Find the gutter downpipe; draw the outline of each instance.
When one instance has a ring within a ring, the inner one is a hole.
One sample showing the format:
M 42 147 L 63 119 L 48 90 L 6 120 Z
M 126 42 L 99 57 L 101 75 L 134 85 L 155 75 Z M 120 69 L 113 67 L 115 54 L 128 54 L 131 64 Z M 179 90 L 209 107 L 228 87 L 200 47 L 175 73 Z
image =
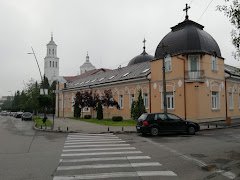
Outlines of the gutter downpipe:
M 226 121 L 228 117 L 228 113 L 227 100 L 227 85 L 226 81 L 228 77 L 225 77 L 225 111 Z M 231 78 L 231 73 L 230 76 Z
M 186 71 L 185 73 L 186 68 L 185 67 L 187 58 L 186 61 L 185 59 L 178 56 L 177 57 L 177 58 L 183 60 L 183 67 L 184 65 L 183 70 L 183 74 L 184 72 L 183 76 L 184 90 L 184 117 L 185 121 L 187 119 L 186 116 L 187 118 L 187 114 L 186 99 L 186 81 L 185 83 L 186 75 Z M 187 55 L 185 56 L 187 57 Z
M 149 73 L 146 77 L 149 82 L 149 113 L 151 113 L 151 78 L 150 80 L 147 76 L 149 75 Z

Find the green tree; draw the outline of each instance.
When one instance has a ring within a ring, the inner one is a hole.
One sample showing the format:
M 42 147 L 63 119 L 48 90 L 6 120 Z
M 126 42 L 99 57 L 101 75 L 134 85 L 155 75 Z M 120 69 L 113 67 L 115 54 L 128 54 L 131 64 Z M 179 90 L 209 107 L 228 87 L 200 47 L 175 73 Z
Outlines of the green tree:
M 100 100 L 97 104 L 97 119 L 99 120 L 103 119 L 103 110 L 101 101 Z
M 137 105 L 136 101 L 133 101 L 131 105 L 131 118 L 135 120 L 137 120 L 138 116 L 136 111 L 136 107 Z
M 146 113 L 146 108 L 145 110 L 144 102 L 142 96 L 142 92 L 143 91 L 139 90 L 138 98 L 136 102 L 132 103 L 131 113 L 131 117 L 136 120 L 137 119 L 144 113 Z
M 229 20 L 233 26 L 233 28 L 231 34 L 232 42 L 236 50 L 233 54 L 234 54 L 235 59 L 240 59 L 240 45 L 239 47 L 240 41 L 240 2 L 239 0 L 235 0 L 229 1 L 230 0 L 225 0 L 225 5 L 221 5 L 217 6 L 217 9 L 222 12 L 229 18 Z

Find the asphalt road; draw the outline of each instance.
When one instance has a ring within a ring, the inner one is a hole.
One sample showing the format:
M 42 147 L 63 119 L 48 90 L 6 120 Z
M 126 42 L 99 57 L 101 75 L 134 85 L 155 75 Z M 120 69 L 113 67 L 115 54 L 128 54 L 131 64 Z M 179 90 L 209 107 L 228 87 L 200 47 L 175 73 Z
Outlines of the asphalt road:
M 99 179 L 130 180 L 157 180 L 161 179 L 168 180 L 217 180 L 240 179 L 240 128 L 234 128 L 204 131 L 199 132 L 195 136 L 183 135 L 161 135 L 157 137 L 152 137 L 148 136 L 144 137 L 136 134 L 107 134 L 95 135 L 79 133 L 80 134 L 70 134 L 39 132 L 32 129 L 32 122 L 23 121 L 10 117 L 0 117 L 0 180 L 45 180 L 52 179 L 56 180 L 79 179 Z
M 59 157 L 61 153 L 66 136 L 66 134 L 55 133 L 51 133 L 39 132 L 32 129 L 33 122 L 27 121 L 21 121 L 21 119 L 17 119 L 12 117 L 0 116 L 0 179 L 3 180 L 49 180 L 53 178 L 53 174 L 59 162 Z
M 201 131 L 194 136 L 184 135 L 161 135 L 157 137 L 143 137 L 135 134 L 123 135 L 119 135 L 120 138 L 129 142 L 133 146 L 151 156 L 151 158 L 163 164 L 165 168 L 171 170 L 177 174 L 177 179 L 188 180 L 210 180 L 240 179 L 240 129 L 238 126 L 237 128 L 221 129 Z

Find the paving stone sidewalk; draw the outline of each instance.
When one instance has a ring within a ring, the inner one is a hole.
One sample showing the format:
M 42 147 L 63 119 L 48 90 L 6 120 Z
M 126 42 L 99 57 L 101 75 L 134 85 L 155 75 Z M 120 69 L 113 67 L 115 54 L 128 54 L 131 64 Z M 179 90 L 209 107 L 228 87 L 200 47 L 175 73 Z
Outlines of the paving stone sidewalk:
M 73 132 L 92 133 L 107 133 L 111 132 L 116 133 L 125 133 L 136 132 L 136 130 L 135 126 L 123 126 L 125 127 L 119 126 L 105 126 L 92 123 L 84 122 L 85 121 L 76 120 L 68 118 L 55 118 L 54 121 L 54 129 L 49 128 L 46 130 L 51 130 L 57 132 Z M 236 120 L 232 120 L 230 126 L 228 123 L 228 126 L 225 120 L 220 121 L 208 122 L 199 123 L 200 127 L 200 130 L 207 130 L 216 129 L 227 128 L 236 126 L 240 126 L 240 119 L 234 119 Z M 52 120 L 50 117 L 48 119 Z

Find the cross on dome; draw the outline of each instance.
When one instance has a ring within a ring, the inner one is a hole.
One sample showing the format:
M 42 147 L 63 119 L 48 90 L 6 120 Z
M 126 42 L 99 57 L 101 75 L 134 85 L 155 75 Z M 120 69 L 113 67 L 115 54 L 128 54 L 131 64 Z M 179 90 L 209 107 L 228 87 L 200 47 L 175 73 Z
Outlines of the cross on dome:
M 145 53 L 145 47 L 146 49 L 145 44 L 146 42 L 145 37 L 143 41 L 144 44 L 143 49 Z
M 187 13 L 188 11 L 189 8 L 190 10 L 190 5 L 189 7 L 187 3 L 186 6 L 186 7 L 182 10 L 187 12 L 186 13 L 185 20 L 188 20 L 188 16 L 189 17 Z

